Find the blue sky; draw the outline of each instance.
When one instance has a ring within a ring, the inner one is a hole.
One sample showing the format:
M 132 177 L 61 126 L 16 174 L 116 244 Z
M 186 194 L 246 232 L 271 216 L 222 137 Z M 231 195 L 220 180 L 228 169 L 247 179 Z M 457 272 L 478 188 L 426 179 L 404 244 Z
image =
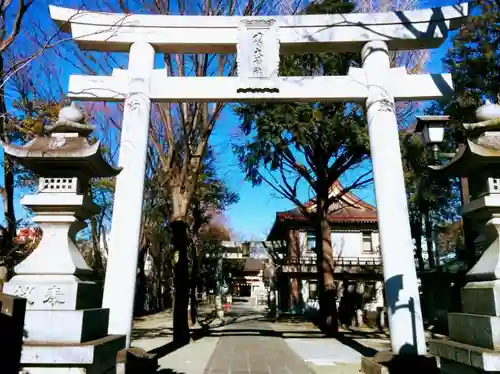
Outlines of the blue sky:
M 264 184 L 254 187 L 248 182 L 244 180 L 244 175 L 231 148 L 231 144 L 234 142 L 238 120 L 231 112 L 231 110 L 226 110 L 217 125 L 211 139 L 211 143 L 217 155 L 217 163 L 220 175 L 226 181 L 230 188 L 238 193 L 240 197 L 240 201 L 229 208 L 226 213 L 231 228 L 238 235 L 237 239 L 264 239 L 274 220 L 276 212 L 290 209 L 295 206 L 287 200 L 281 198 L 268 186 Z M 432 52 L 432 57 L 427 66 L 427 71 L 434 73 L 442 72 L 443 68 L 441 60 L 450 45 L 448 40 L 442 47 Z M 67 81 L 70 74 L 75 73 L 75 69 L 64 62 L 56 67 L 61 74 L 61 82 L 63 87 L 67 87 Z M 70 1 L 36 1 L 37 11 L 46 12 L 47 3 L 67 6 Z M 422 0 L 421 7 L 441 6 L 451 4 L 456 4 L 456 1 Z M 374 204 L 374 195 L 371 187 L 358 192 L 357 195 L 370 203 Z M 18 217 L 25 215 L 24 209 L 17 203 Z M 306 200 L 310 197 L 305 190 L 301 198 Z M 25 191 L 17 191 L 16 197 L 20 198 Z M 43 23 L 51 21 L 48 16 Z

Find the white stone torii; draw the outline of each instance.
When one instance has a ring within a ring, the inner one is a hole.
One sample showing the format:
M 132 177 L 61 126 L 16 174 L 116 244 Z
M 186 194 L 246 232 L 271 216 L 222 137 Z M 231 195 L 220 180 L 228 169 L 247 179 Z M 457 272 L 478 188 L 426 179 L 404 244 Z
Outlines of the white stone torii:
M 129 15 L 80 11 L 50 6 L 51 18 L 72 34 L 81 49 L 130 52 L 128 70 L 114 69 L 112 76 L 71 76 L 69 86 L 69 97 L 81 100 L 125 101 L 123 118 L 119 164 L 123 169 L 116 182 L 109 257 L 106 272 L 103 306 L 110 308 L 109 334 L 125 334 L 130 341 L 142 207 L 148 131 L 152 101 L 311 101 L 345 101 L 366 102 L 367 114 L 382 253 L 393 353 L 404 351 L 425 355 L 426 348 L 413 253 L 396 118 L 394 107 L 395 100 L 419 100 L 443 98 L 452 92 L 451 76 L 447 74 L 429 75 L 408 75 L 403 68 L 391 69 L 388 51 L 438 47 L 447 37 L 449 30 L 457 28 L 468 14 L 467 4 L 439 8 L 387 13 L 316 15 L 273 17 L 177 16 L 149 15 Z M 341 51 L 361 51 L 363 68 L 351 69 L 347 76 L 323 77 L 278 77 L 279 53 Z M 168 77 L 165 69 L 154 69 L 154 56 L 158 53 L 238 53 L 238 77 Z

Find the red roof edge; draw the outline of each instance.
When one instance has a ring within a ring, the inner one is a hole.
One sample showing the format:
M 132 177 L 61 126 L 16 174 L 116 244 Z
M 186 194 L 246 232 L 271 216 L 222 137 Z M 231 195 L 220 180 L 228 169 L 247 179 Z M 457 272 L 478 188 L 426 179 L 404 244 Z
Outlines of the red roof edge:
M 346 197 L 344 198 L 355 200 L 358 205 L 363 208 L 376 211 L 376 208 L 372 205 L 364 201 L 351 192 L 345 192 L 342 196 L 342 198 Z M 329 193 L 332 192 L 336 186 L 339 190 L 343 190 L 343 186 L 339 180 L 336 180 L 329 189 Z M 313 198 L 304 204 L 306 208 L 311 206 L 315 204 L 315 198 Z
M 344 222 L 349 223 L 353 222 L 358 223 L 377 223 L 378 221 L 377 217 L 369 217 L 361 215 L 359 216 L 340 216 L 333 214 L 328 216 L 329 222 Z M 288 221 L 305 222 L 309 221 L 309 218 L 304 216 L 305 215 L 300 215 L 290 214 L 286 212 L 280 212 L 276 214 L 279 221 Z

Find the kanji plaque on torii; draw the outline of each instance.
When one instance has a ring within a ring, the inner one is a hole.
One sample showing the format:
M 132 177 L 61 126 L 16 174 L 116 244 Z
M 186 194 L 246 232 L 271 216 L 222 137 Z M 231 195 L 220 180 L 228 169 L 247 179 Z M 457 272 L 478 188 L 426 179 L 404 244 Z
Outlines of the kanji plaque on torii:
M 240 79 L 241 87 L 238 89 L 242 91 L 263 90 L 276 90 L 279 64 L 279 41 L 278 30 L 275 19 L 241 19 L 238 32 L 237 63 L 238 75 Z

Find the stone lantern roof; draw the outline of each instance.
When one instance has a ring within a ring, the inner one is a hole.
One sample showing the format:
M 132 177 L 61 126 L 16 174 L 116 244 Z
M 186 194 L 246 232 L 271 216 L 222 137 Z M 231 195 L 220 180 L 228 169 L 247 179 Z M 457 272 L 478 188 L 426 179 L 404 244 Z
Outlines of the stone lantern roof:
M 467 136 L 466 143 L 459 146 L 458 150 L 452 159 L 447 164 L 436 166 L 430 166 L 431 169 L 447 176 L 468 176 L 472 174 L 477 174 L 478 171 L 496 164 L 500 165 L 500 105 L 488 102 L 476 111 L 476 116 L 479 122 L 462 125 L 467 132 Z
M 111 165 L 102 157 L 100 140 L 92 144 L 87 139 L 94 129 L 92 125 L 84 124 L 85 119 L 82 111 L 71 102 L 71 106 L 61 108 L 58 119 L 53 125 L 49 125 L 46 129 L 49 136 L 39 136 L 23 146 L 12 144 L 1 143 L 5 152 L 22 165 L 43 177 L 65 177 L 81 175 L 87 175 L 93 177 L 114 177 L 122 170 Z

